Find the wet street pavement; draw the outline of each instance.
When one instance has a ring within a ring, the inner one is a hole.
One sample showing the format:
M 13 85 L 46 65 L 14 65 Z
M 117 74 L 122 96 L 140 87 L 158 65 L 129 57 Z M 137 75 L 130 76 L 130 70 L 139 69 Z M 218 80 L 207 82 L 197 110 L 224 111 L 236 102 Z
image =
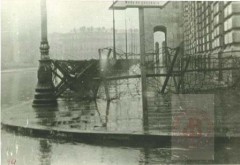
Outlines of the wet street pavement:
M 150 92 L 148 96 L 148 112 L 147 117 L 143 115 L 141 106 L 140 85 L 140 80 L 133 80 L 112 81 L 110 92 L 113 99 L 110 103 L 104 99 L 104 89 L 100 87 L 99 98 L 95 101 L 61 100 L 57 109 L 32 109 L 31 104 L 37 79 L 36 78 L 36 69 L 25 70 L 6 72 L 2 72 L 2 121 L 13 123 L 26 126 L 40 126 L 43 128 L 53 128 L 78 131 L 111 132 L 134 134 L 152 134 L 156 135 L 165 134 L 171 134 L 172 115 L 171 106 L 171 96 L 166 96 L 156 95 Z M 179 163 L 240 163 L 238 156 L 240 152 L 240 143 L 238 139 L 233 139 L 224 143 L 215 142 L 213 160 L 205 161 L 196 161 L 186 160 L 182 161 L 174 158 L 179 158 L 182 154 L 175 154 L 184 152 L 184 148 L 174 148 L 164 147 L 164 148 L 141 146 L 135 147 L 116 145 L 112 146 L 99 144 L 95 145 L 59 140 L 36 138 L 18 135 L 14 133 L 10 133 L 2 130 L 2 164 L 6 164 L 10 161 L 16 160 L 16 164 L 63 164 L 63 162 L 68 162 L 67 164 L 152 164 Z M 239 111 L 240 103 L 238 102 L 239 92 L 235 91 L 220 91 L 214 93 L 214 115 L 215 132 L 222 136 L 239 136 Z M 145 118 L 149 119 L 147 125 L 143 124 Z
M 172 161 L 172 152 L 174 149 L 169 148 L 165 148 L 131 147 L 113 146 L 91 145 L 82 143 L 78 143 L 59 141 L 47 140 L 49 139 L 33 138 L 11 134 L 4 131 L 2 133 L 2 141 L 5 143 L 2 143 L 2 165 L 7 164 L 7 160 L 16 160 L 16 164 L 26 165 L 30 164 L 43 165 L 65 165 L 69 164 L 74 165 L 84 164 L 89 165 L 97 165 L 101 164 L 108 165 L 126 164 L 131 165 L 158 164 L 177 163 L 177 164 L 194 163 L 203 163 L 226 164 L 228 163 L 235 164 L 239 163 L 239 152 L 240 144 L 236 141 L 232 141 L 226 144 L 219 144 L 216 150 L 215 155 L 215 161 Z M 174 150 L 180 150 L 179 148 Z

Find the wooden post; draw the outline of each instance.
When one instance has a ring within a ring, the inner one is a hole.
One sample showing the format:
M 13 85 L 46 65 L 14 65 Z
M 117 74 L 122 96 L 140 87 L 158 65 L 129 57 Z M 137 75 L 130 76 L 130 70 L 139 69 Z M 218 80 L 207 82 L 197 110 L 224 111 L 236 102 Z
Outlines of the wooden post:
M 49 48 L 47 37 L 47 15 L 46 0 L 41 0 L 41 40 L 40 49 L 41 57 L 39 61 L 38 76 L 38 81 L 37 86 L 35 91 L 35 95 L 32 106 L 35 107 L 55 106 L 57 106 L 56 95 L 55 97 L 54 91 L 55 93 L 52 77 L 52 72 L 51 61 L 49 57 Z
M 105 75 L 103 75 L 102 79 L 105 91 L 107 101 L 110 101 L 110 97 L 109 92 L 108 83 L 106 79 Z
M 126 49 L 125 47 L 126 53 L 126 61 L 128 58 L 128 42 L 127 39 L 128 41 L 127 34 L 128 36 L 127 31 L 127 27 L 126 14 L 126 9 L 125 11 L 125 41 L 126 47 L 125 45 Z
M 140 38 L 140 45 L 141 63 L 141 76 L 142 94 L 142 99 L 143 117 L 143 123 L 144 127 L 148 125 L 147 101 L 147 94 L 146 77 L 146 73 L 145 56 L 145 42 L 144 25 L 144 10 L 143 8 L 139 8 L 139 20 Z
M 159 69 L 160 64 L 159 57 L 159 44 L 157 41 L 155 44 L 155 53 L 156 59 L 156 63 L 155 67 L 156 65 L 155 73 L 160 73 L 160 67 Z
M 167 70 L 167 75 L 161 90 L 161 93 L 165 93 L 164 92 L 167 86 L 169 79 L 172 74 L 174 67 L 174 65 L 176 61 L 178 55 L 181 48 L 182 47 L 178 47 L 176 50 L 175 54 L 172 61 L 168 71 Z
M 101 60 L 103 60 L 102 57 L 100 48 L 98 51 L 99 51 L 100 68 L 101 68 L 100 76 L 104 86 L 106 97 L 107 101 L 111 100 L 110 99 L 108 84 L 107 79 L 106 81 L 107 72 L 106 74 L 109 64 L 108 66 L 108 61 L 109 57 L 111 53 L 111 48 L 109 51 L 107 57 L 107 58 L 108 59 L 104 59 L 107 60 L 107 63 L 106 66 L 101 66 Z

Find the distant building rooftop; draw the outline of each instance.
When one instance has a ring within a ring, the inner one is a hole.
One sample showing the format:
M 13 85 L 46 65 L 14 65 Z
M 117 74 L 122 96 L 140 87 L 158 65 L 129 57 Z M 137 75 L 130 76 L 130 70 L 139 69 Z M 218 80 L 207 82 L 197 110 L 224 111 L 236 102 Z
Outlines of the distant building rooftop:
M 116 1 L 108 8 L 110 9 L 121 10 L 125 10 L 127 8 L 141 8 L 139 7 L 148 8 L 160 8 L 164 7 L 164 5 L 168 2 L 166 1 Z

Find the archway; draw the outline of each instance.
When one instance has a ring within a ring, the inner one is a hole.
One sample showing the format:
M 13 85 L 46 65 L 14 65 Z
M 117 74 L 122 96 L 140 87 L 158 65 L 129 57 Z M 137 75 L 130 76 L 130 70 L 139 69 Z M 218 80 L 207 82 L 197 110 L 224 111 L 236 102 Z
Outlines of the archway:
M 165 26 L 155 26 L 153 29 L 154 43 L 153 47 L 154 47 L 155 56 L 154 60 L 157 67 L 156 68 L 156 72 L 160 73 L 159 72 L 161 71 L 157 68 L 159 68 L 159 66 L 163 66 L 165 62 L 166 58 L 165 60 L 165 52 L 166 42 L 167 44 L 166 40 L 167 30 Z

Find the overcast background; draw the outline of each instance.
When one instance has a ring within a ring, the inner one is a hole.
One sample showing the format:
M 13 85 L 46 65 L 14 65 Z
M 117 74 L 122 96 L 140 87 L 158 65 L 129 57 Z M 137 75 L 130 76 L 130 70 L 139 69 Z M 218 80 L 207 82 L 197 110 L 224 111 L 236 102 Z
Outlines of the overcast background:
M 112 2 L 113 1 L 104 1 L 96 0 L 92 1 L 76 0 L 47 0 L 48 20 L 48 27 L 49 33 L 54 32 L 68 32 L 75 27 L 87 26 L 112 28 L 112 11 L 108 9 Z M 17 30 L 20 32 L 22 26 L 29 29 L 40 26 L 40 0 L 1 0 L 2 4 L 2 25 L 8 30 Z M 119 30 L 125 28 L 125 14 L 127 15 L 127 19 L 130 24 L 132 28 L 138 28 L 138 13 L 137 9 L 127 9 L 129 10 L 115 11 L 116 17 L 116 26 Z M 131 21 L 128 20 L 131 19 Z
M 25 66 L 31 63 L 35 63 L 34 66 L 37 66 L 38 60 L 40 56 L 39 50 L 41 29 L 40 28 L 40 0 L 1 0 L 2 9 L 1 12 L 1 51 L 2 68 L 10 68 L 14 67 L 20 63 Z M 99 27 L 112 28 L 113 24 L 112 19 L 112 10 L 108 9 L 114 1 L 108 1 L 96 0 L 92 1 L 76 0 L 47 0 L 48 29 L 48 33 L 68 33 L 74 29 L 78 29 L 83 26 L 88 27 Z M 115 11 L 116 25 L 116 29 L 125 29 L 125 19 L 127 24 L 127 29 L 135 28 L 139 28 L 138 19 L 138 9 L 126 9 L 128 10 Z M 51 41 L 50 48 L 52 44 L 56 41 Z

